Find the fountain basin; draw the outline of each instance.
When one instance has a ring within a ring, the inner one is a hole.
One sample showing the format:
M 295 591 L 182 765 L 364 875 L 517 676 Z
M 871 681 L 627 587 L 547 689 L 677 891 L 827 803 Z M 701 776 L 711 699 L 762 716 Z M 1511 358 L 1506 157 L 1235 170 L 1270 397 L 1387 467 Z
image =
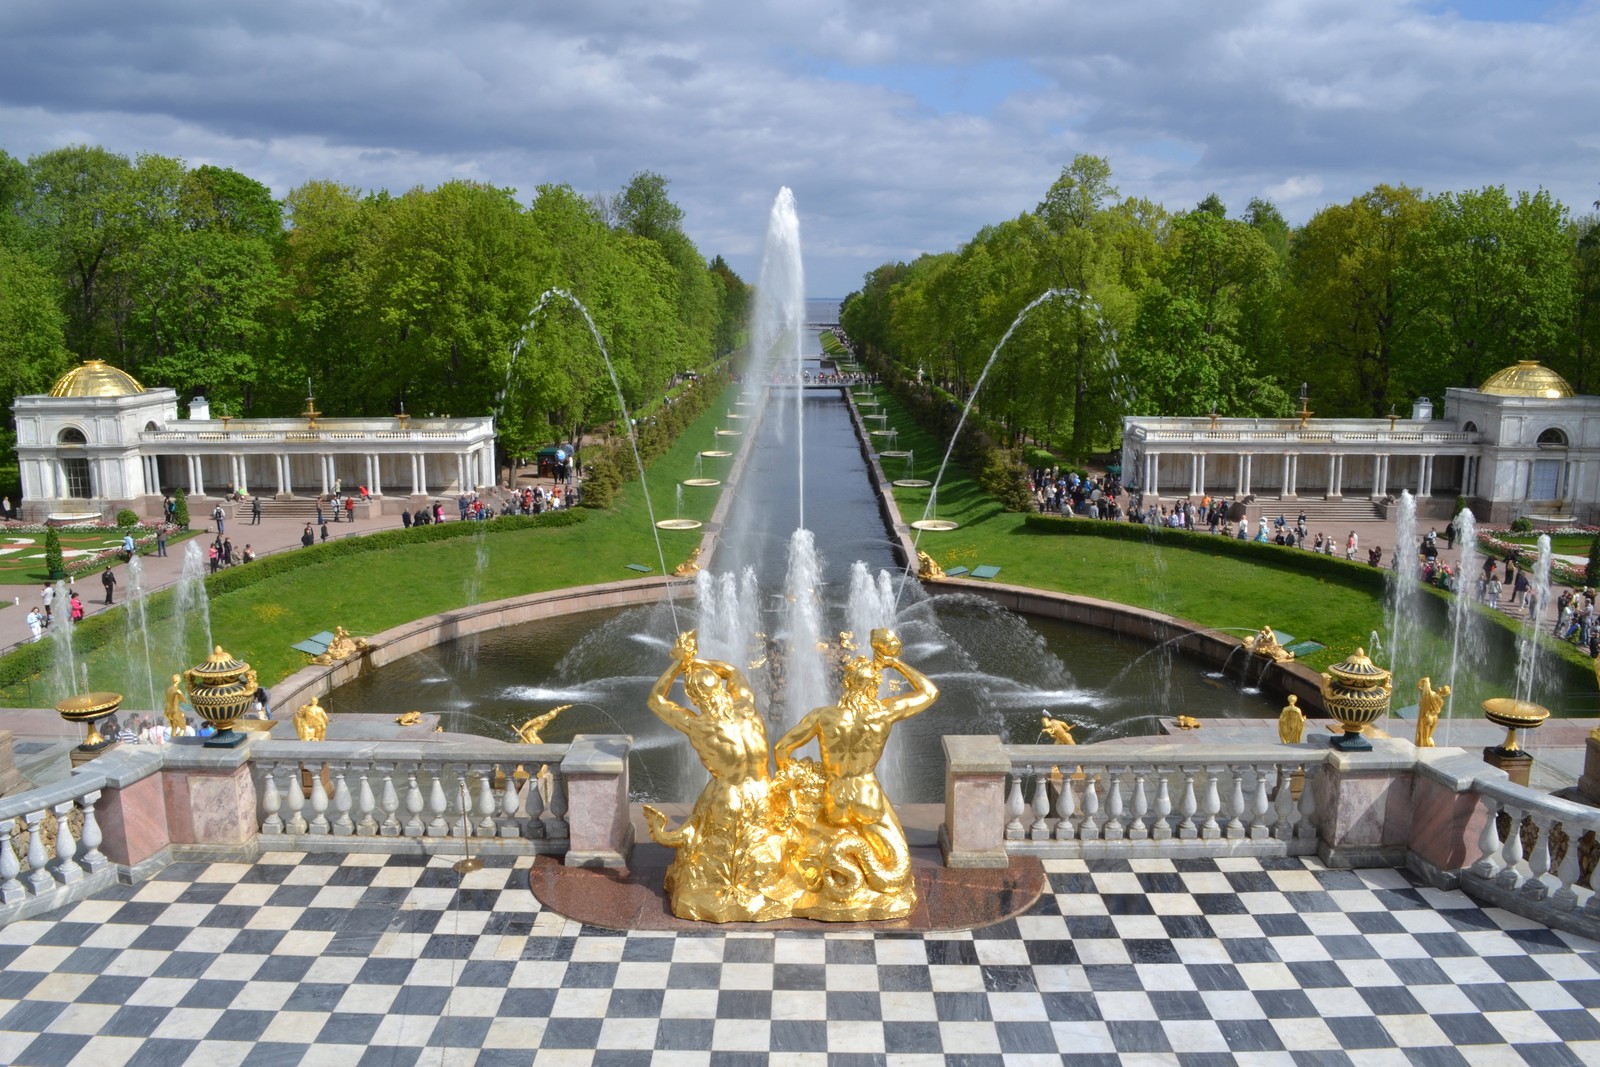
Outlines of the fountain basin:
M 706 450 L 698 453 L 700 456 L 710 458 L 725 458 L 732 455 L 732 451 L 720 450 Z
M 696 487 L 714 487 L 721 484 L 720 479 L 702 478 L 691 478 L 683 480 L 682 484 L 687 486 Z
M 912 478 L 894 480 L 891 484 L 900 488 L 926 488 L 931 487 L 932 482 L 926 479 Z
M 911 452 L 906 450 L 887 450 L 877 453 L 881 458 L 896 459 L 902 459 L 911 455 Z
M 655 525 L 658 529 L 667 530 L 690 530 L 702 528 L 703 524 L 700 520 L 681 518 L 670 518 L 656 521 Z
M 957 529 L 960 524 L 952 520 L 938 519 L 922 519 L 913 521 L 909 524 L 911 528 L 927 532 L 945 532 Z

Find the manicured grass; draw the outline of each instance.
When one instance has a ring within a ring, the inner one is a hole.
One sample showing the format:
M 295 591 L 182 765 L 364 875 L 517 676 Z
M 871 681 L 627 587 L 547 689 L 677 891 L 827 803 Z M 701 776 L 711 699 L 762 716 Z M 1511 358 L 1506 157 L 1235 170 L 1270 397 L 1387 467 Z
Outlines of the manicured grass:
M 1586 559 L 1591 544 L 1593 540 L 1593 536 L 1577 535 L 1558 535 L 1551 538 L 1552 552 L 1559 555 L 1571 555 Z M 1538 535 L 1522 536 L 1512 536 L 1497 534 L 1496 539 L 1509 543 L 1528 546 L 1529 550 L 1536 549 Z
M 340 557 L 285 573 L 210 599 L 213 639 L 255 666 L 264 684 L 271 685 L 304 666 L 308 658 L 288 646 L 317 632 L 342 625 L 358 636 L 375 633 L 414 619 L 476 603 L 573 586 L 626 579 L 635 574 L 626 565 L 640 562 L 659 575 L 662 565 L 638 480 L 624 485 L 612 509 L 589 513 L 583 523 L 563 527 L 524 530 L 410 544 L 375 552 Z M 649 468 L 650 494 L 657 519 L 675 517 L 677 482 L 693 475 L 696 452 L 707 447 L 738 389 L 732 386 Z M 121 644 L 115 641 L 88 656 L 91 686 L 117 687 L 123 674 Z M 684 561 L 699 543 L 703 530 L 659 532 L 667 571 Z M 684 488 L 683 518 L 708 519 L 722 488 Z M 32 684 L 20 683 L 0 691 L 0 702 L 13 706 L 36 703 L 41 697 Z M 193 665 L 197 650 L 187 650 L 190 661 L 157 666 L 157 674 Z M 721 438 L 725 449 L 736 452 L 747 438 Z M 712 477 L 724 472 L 731 459 L 705 461 L 723 465 Z

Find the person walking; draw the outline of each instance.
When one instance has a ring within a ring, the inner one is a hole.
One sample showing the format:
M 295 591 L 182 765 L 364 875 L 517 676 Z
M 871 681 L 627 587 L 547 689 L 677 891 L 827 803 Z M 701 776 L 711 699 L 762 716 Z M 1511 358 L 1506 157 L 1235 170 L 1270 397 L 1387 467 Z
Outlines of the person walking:
M 309 548 L 315 543 L 315 538 L 312 528 L 312 524 L 308 522 L 305 526 L 301 539 L 302 547 Z
M 216 533 L 219 535 L 223 533 L 225 526 L 224 521 L 225 515 L 224 510 L 219 503 L 213 510 L 212 516 L 216 526 Z
M 37 642 L 42 639 L 45 625 L 45 617 L 38 607 L 30 608 L 27 618 L 31 641 Z
M 81 621 L 85 614 L 83 605 L 75 589 L 70 595 L 69 614 L 70 621 L 74 623 Z
M 167 557 L 167 534 L 166 523 L 157 525 L 156 536 L 157 557 Z
M 260 497 L 257 495 L 252 497 L 251 512 L 253 525 L 259 525 L 261 521 L 261 517 L 262 511 Z
M 117 583 L 117 581 L 109 563 L 104 569 L 102 574 L 101 581 L 105 590 L 106 598 L 104 603 L 109 606 L 113 604 L 114 589 Z

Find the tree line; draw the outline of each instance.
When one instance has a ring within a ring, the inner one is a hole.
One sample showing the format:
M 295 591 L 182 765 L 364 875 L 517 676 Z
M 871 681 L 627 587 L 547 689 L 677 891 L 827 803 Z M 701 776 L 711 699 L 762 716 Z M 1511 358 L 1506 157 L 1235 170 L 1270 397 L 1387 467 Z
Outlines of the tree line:
M 980 403 L 988 422 L 1013 440 L 1039 439 L 1079 459 L 1115 440 L 1124 415 L 1284 416 L 1296 409 L 1302 383 L 1321 416 L 1408 416 L 1412 397 L 1443 399 L 1447 386 L 1477 386 L 1492 372 L 1523 359 L 1535 359 L 1563 374 L 1580 393 L 1600 390 L 1600 214 L 1576 216 L 1546 192 L 1509 194 L 1503 186 L 1428 195 L 1414 187 L 1381 185 L 1291 228 L 1271 201 L 1256 198 L 1234 217 L 1215 194 L 1181 212 L 1143 198 L 1119 196 L 1107 160 L 1082 154 L 1066 167 L 1033 211 L 983 229 L 958 250 L 878 266 L 844 302 L 840 322 L 851 338 L 960 398 L 969 395 L 997 343 L 1025 305 L 1050 288 L 1071 291 L 1038 306 L 1018 327 L 985 382 Z
M 748 288 L 719 256 L 707 263 L 685 232 L 663 176 L 641 171 L 615 196 L 584 197 L 566 185 L 540 185 L 527 205 L 512 190 L 459 179 L 394 195 L 316 179 L 293 189 L 280 201 L 259 181 L 230 169 L 151 154 L 130 158 L 96 147 L 73 145 L 20 161 L 0 150 L 0 403 L 42 390 L 78 359 L 105 359 L 143 382 L 209 398 L 213 414 L 260 418 L 302 411 L 308 387 L 328 416 L 471 415 L 498 412 L 502 445 L 519 452 L 616 416 L 615 391 L 586 324 L 567 301 L 556 300 L 530 322 L 529 314 L 547 289 L 563 288 L 587 306 L 606 344 L 630 410 L 660 397 L 675 375 L 732 351 L 743 335 Z

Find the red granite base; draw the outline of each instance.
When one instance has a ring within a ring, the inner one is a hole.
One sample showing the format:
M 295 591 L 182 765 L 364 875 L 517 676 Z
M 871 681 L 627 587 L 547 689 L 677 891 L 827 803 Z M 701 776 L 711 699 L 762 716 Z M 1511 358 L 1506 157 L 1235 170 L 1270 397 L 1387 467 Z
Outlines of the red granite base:
M 608 929 L 678 931 L 710 928 L 825 931 L 845 928 L 913 932 L 977 929 L 1020 915 L 1032 907 L 1047 885 L 1042 863 L 1031 857 L 1015 857 L 1006 869 L 955 869 L 943 867 L 937 850 L 915 848 L 911 851 L 918 903 L 908 918 L 897 920 L 840 924 L 797 918 L 760 923 L 717 924 L 681 919 L 672 914 L 661 883 L 672 853 L 658 845 L 636 845 L 629 869 L 567 868 L 555 857 L 537 856 L 530 872 L 530 889 L 544 907 L 586 924 Z

